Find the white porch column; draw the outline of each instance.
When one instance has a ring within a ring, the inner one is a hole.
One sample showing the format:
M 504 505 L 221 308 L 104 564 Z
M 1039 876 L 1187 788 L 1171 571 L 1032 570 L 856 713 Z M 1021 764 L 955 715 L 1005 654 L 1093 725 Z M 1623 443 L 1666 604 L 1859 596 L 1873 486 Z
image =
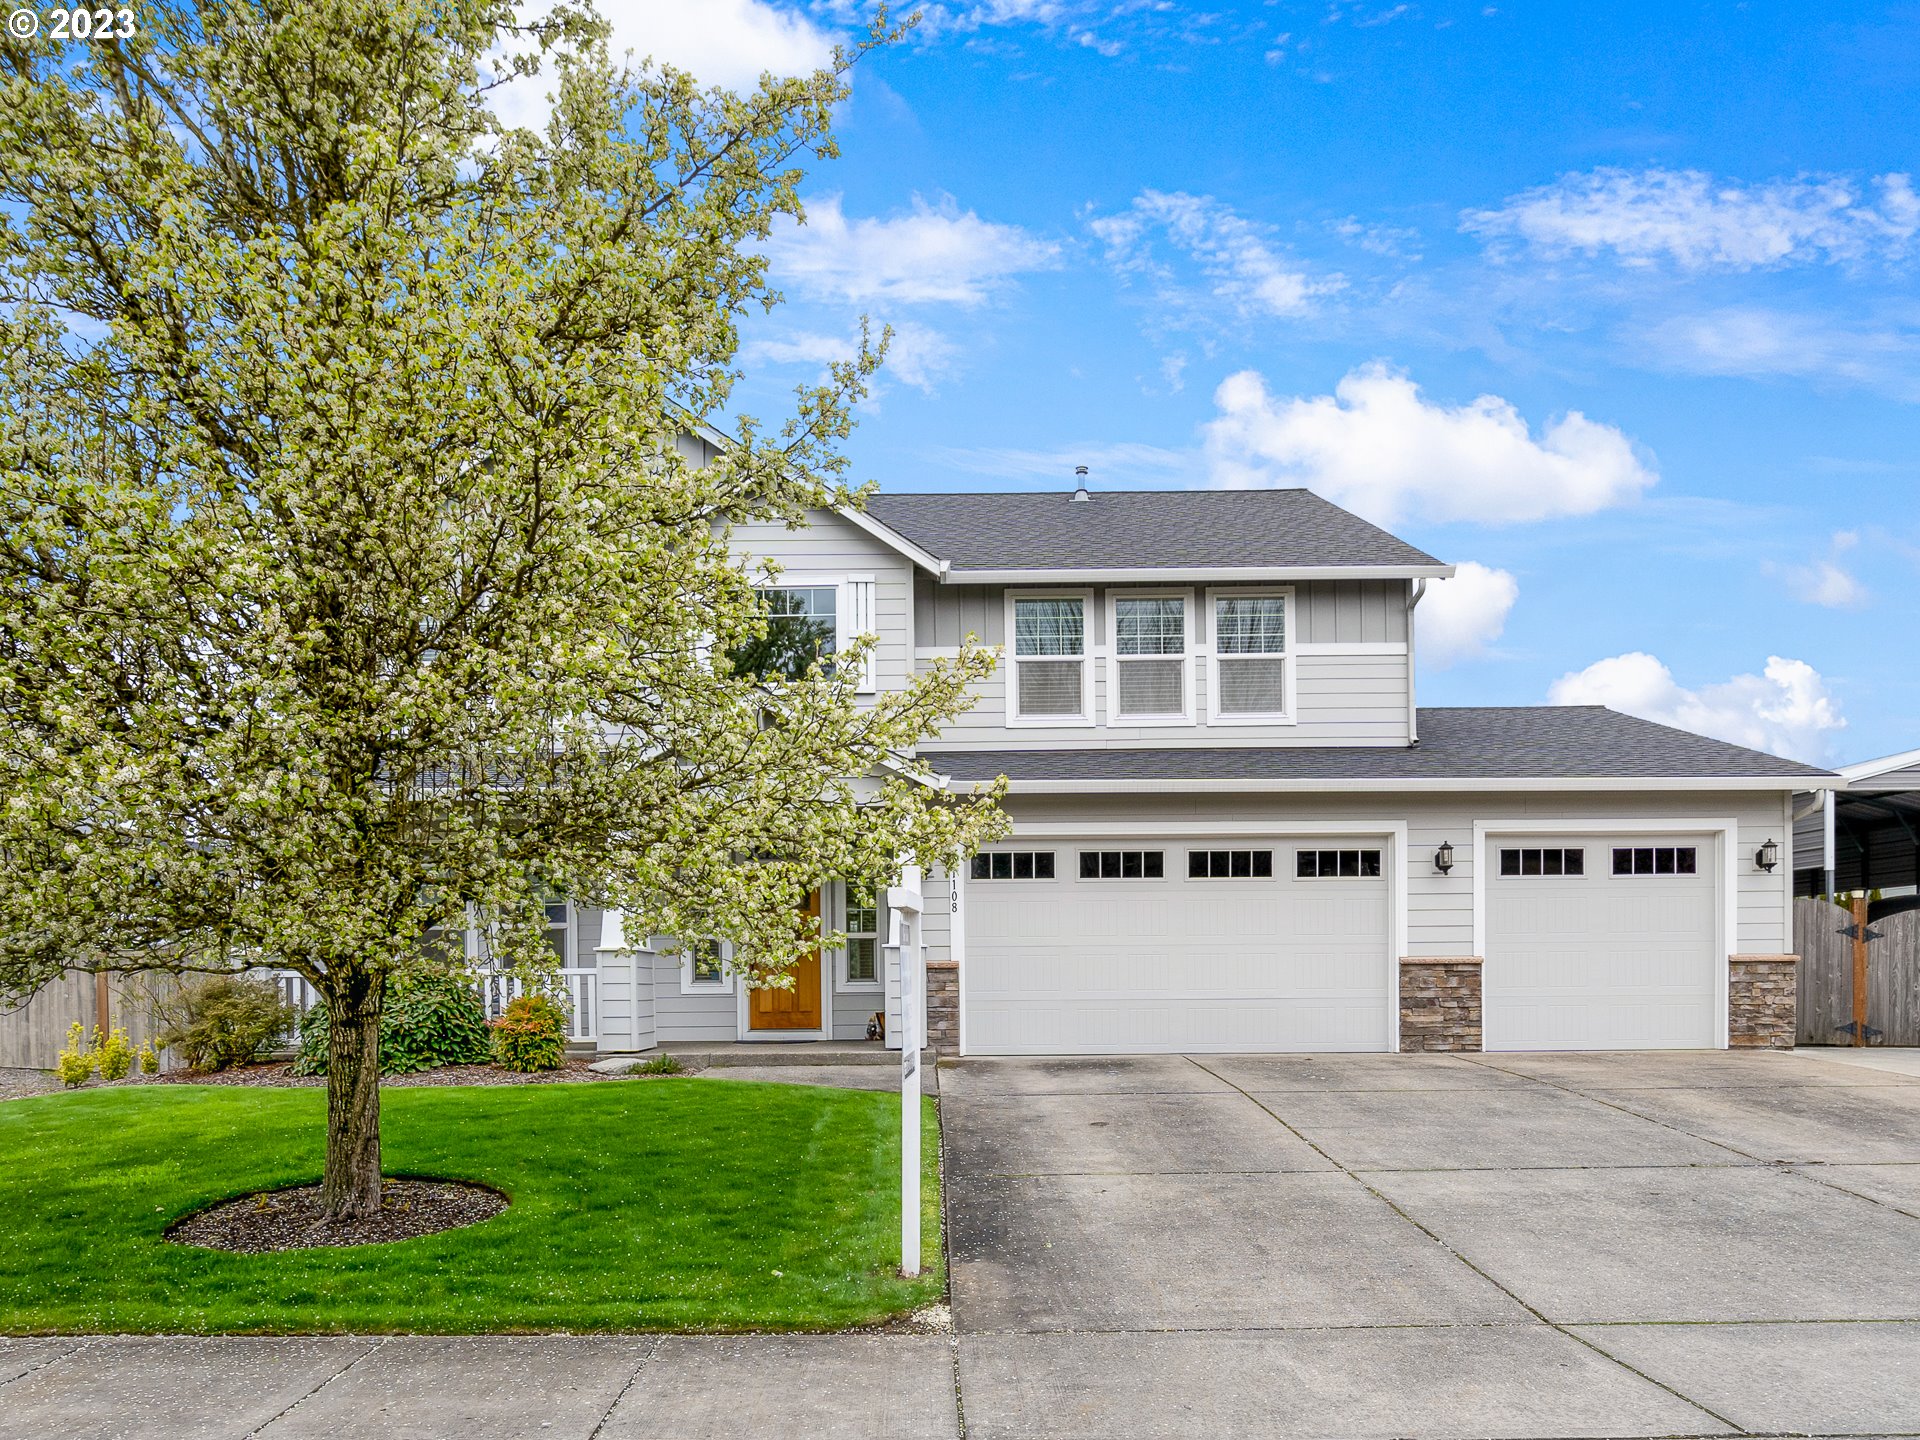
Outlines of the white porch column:
M 629 1053 L 652 1049 L 655 1043 L 651 953 L 630 947 L 626 938 L 624 912 L 616 909 L 604 912 L 600 945 L 596 949 L 597 969 L 596 992 L 598 1049 L 610 1053 Z
M 909 864 L 903 867 L 900 884 L 888 887 L 885 893 L 888 913 L 888 939 L 886 947 L 889 977 L 888 998 L 898 1004 L 902 994 L 912 994 L 916 1008 L 914 1032 L 924 1038 L 926 1034 L 924 948 L 922 917 L 924 906 L 921 890 L 922 872 L 917 865 Z M 898 1048 L 899 1036 L 890 1025 L 887 1041 L 890 1048 Z M 913 966 L 911 977 L 904 976 L 903 967 Z M 911 984 L 902 983 L 909 977 Z

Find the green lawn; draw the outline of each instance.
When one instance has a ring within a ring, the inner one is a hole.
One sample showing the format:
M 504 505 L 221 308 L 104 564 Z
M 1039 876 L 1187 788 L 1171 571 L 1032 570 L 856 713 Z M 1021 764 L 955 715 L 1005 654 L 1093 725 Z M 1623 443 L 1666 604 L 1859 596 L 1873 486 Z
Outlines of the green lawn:
M 505 1191 L 514 1202 L 504 1214 L 475 1227 L 392 1244 L 245 1256 L 172 1245 L 161 1234 L 174 1219 L 219 1198 L 318 1178 L 323 1148 L 324 1094 L 314 1090 L 165 1086 L 94 1090 L 0 1103 L 0 1333 L 66 1332 L 529 1331 L 844 1327 L 899 1314 L 939 1297 L 945 1287 L 938 1218 L 937 1134 L 931 1101 L 924 1127 L 923 1250 L 930 1271 L 912 1283 L 898 1277 L 898 1095 L 731 1081 L 653 1079 L 616 1083 L 387 1090 L 383 1105 L 387 1172 L 473 1179 Z

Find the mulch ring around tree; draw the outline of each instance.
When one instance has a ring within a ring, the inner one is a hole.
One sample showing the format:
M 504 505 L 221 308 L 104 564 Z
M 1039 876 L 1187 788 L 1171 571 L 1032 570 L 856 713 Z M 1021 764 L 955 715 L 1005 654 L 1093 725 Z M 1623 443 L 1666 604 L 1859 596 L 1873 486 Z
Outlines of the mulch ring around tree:
M 249 1254 L 298 1249 L 376 1244 L 410 1239 L 477 1224 L 503 1212 L 510 1203 L 505 1195 L 488 1187 L 465 1181 L 388 1177 L 382 1181 L 382 1202 L 379 1214 L 335 1227 L 322 1224 L 321 1185 L 314 1183 L 246 1195 L 217 1203 L 179 1220 L 164 1233 L 175 1243 Z

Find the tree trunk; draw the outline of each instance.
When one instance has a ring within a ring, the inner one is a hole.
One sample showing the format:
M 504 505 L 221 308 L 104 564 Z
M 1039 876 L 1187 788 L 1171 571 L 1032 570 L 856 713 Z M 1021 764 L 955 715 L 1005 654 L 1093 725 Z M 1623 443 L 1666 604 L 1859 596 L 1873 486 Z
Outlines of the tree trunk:
M 349 1223 L 378 1213 L 381 1203 L 380 1088 L 379 1025 L 384 996 L 384 976 L 369 975 L 356 968 L 327 990 L 329 1030 L 327 1138 L 322 1197 L 325 1224 Z

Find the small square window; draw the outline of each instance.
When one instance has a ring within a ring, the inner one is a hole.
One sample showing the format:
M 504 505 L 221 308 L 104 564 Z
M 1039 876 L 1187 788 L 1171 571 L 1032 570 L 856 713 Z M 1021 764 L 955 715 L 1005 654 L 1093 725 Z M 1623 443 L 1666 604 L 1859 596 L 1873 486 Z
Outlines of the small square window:
M 722 985 L 726 979 L 721 944 L 716 940 L 704 940 L 696 943 L 690 958 L 690 983 L 697 985 Z

